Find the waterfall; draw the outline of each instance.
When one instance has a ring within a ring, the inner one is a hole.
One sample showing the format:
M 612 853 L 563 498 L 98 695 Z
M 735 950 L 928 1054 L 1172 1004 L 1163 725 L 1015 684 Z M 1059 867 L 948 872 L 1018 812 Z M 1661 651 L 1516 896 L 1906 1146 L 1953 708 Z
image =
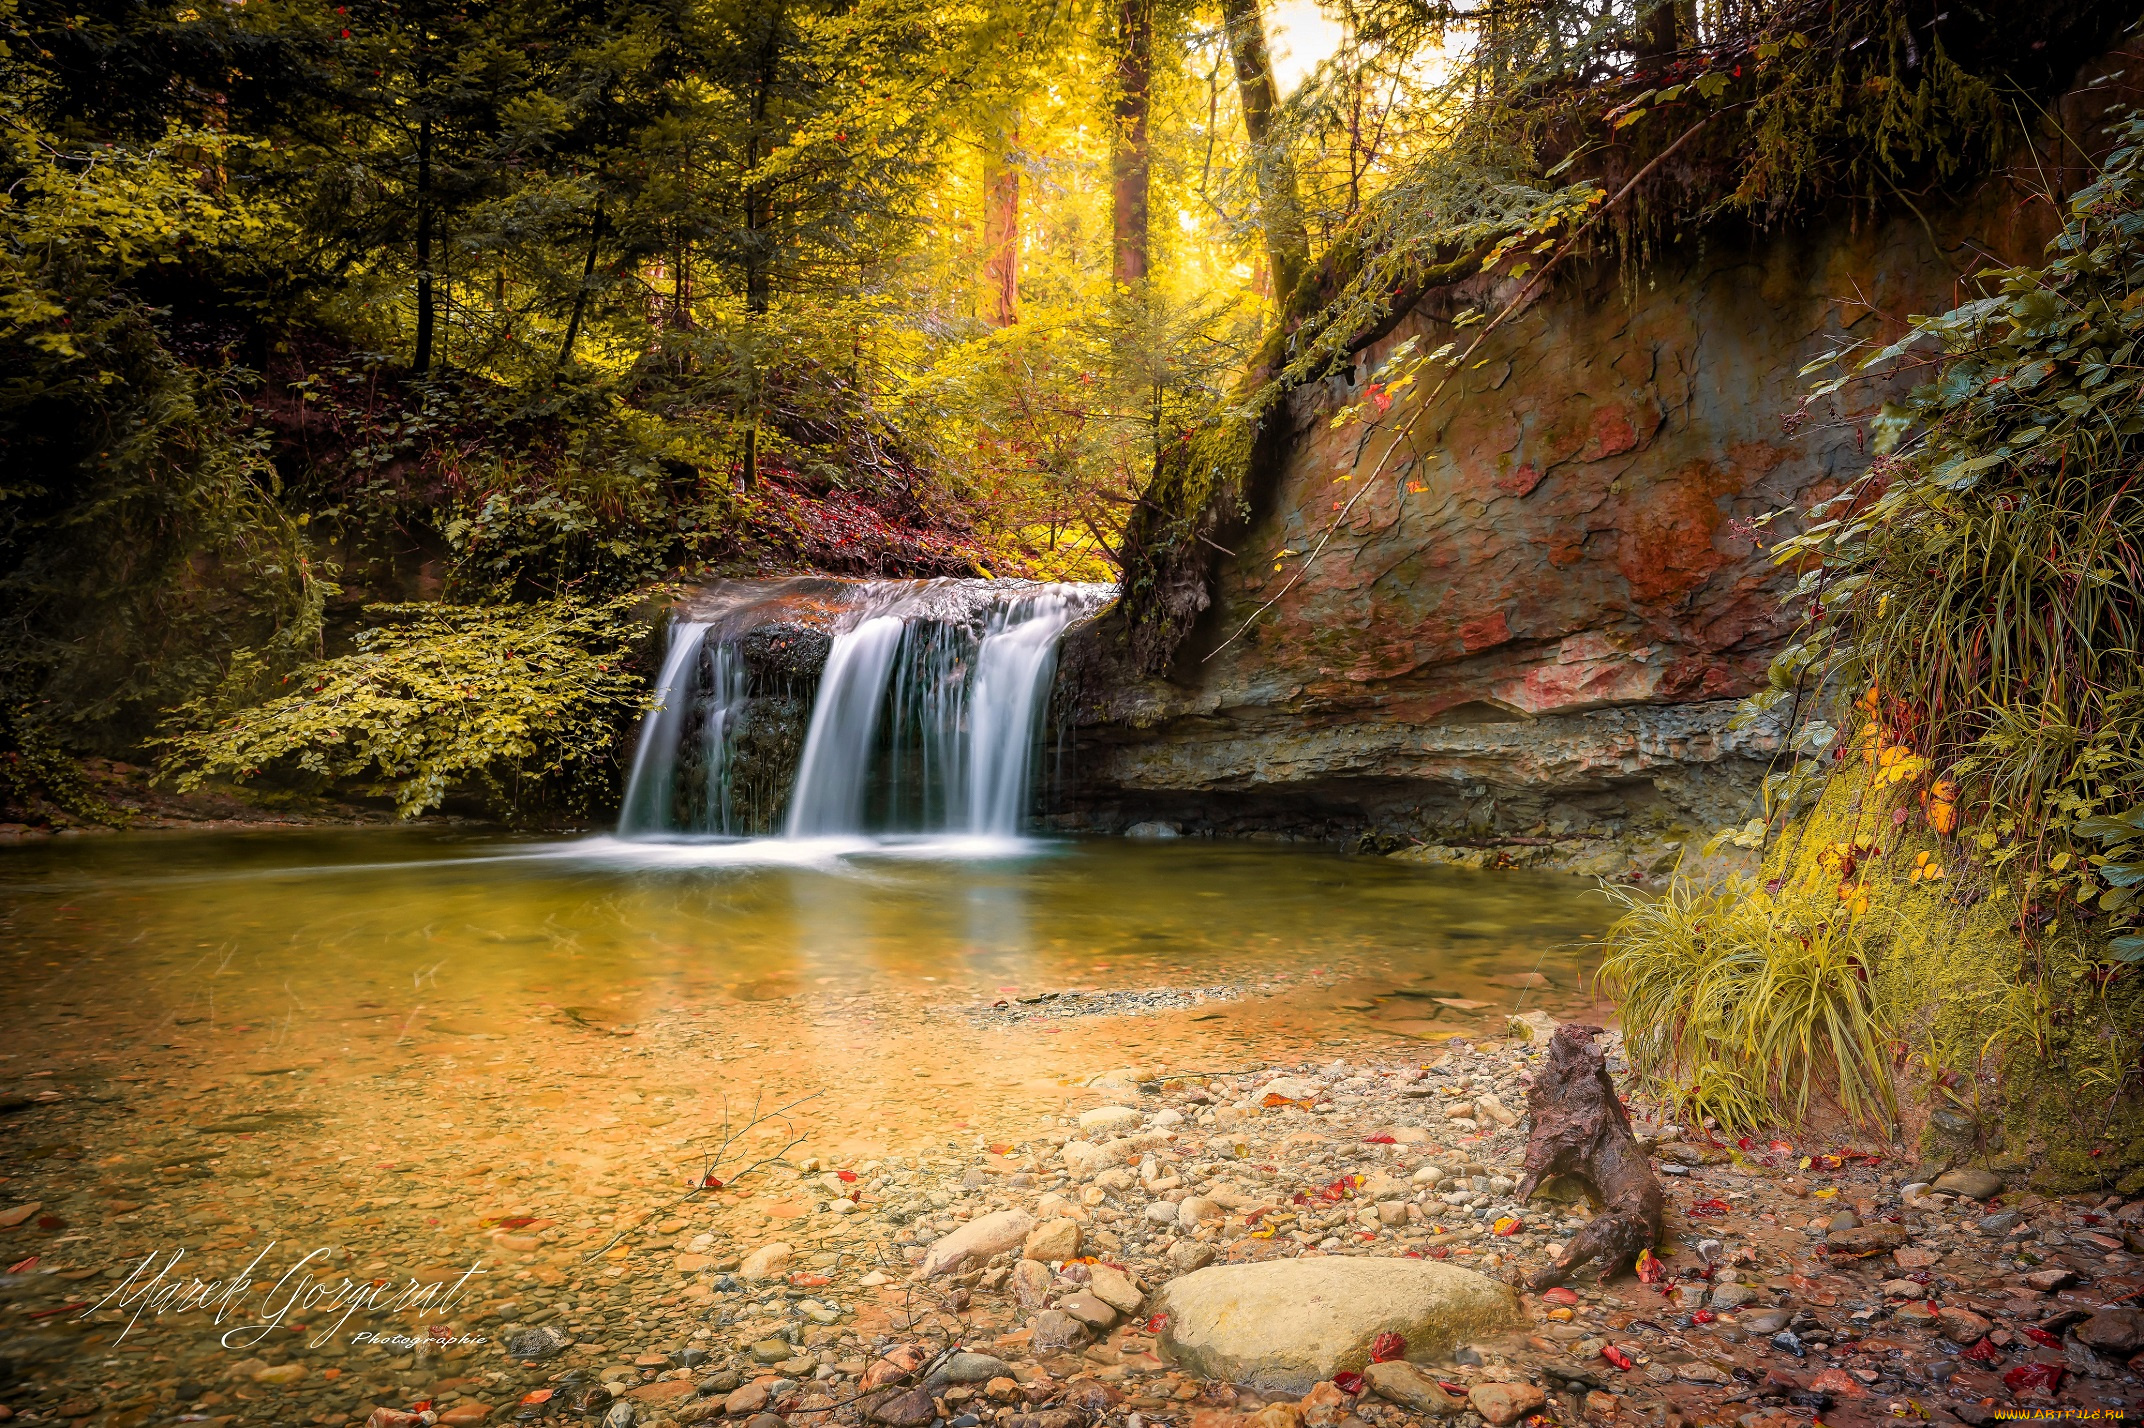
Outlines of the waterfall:
M 669 831 L 673 828 L 672 785 L 677 760 L 679 731 L 684 721 L 689 683 L 694 675 L 708 623 L 681 621 L 672 628 L 669 643 L 656 683 L 654 704 L 645 720 L 630 772 L 619 824 L 620 835 L 628 836 Z
M 871 617 L 834 640 L 815 703 L 792 797 L 786 832 L 792 838 L 860 832 L 865 791 L 864 779 L 872 756 L 891 672 L 906 629 L 900 617 L 888 614 Z
M 1054 672 L 1058 637 L 1080 611 L 1059 595 L 1037 597 L 1020 619 L 985 636 L 978 651 L 969 717 L 966 815 L 969 832 L 997 836 L 1016 836 L 1024 822 L 1037 734 Z
M 1112 592 L 1105 586 L 952 580 L 850 582 L 799 580 L 784 582 L 728 582 L 705 593 L 675 625 L 634 757 L 619 830 L 626 837 L 781 833 L 792 840 L 888 832 L 1016 837 L 1026 819 L 1060 636 L 1073 622 L 1099 608 Z

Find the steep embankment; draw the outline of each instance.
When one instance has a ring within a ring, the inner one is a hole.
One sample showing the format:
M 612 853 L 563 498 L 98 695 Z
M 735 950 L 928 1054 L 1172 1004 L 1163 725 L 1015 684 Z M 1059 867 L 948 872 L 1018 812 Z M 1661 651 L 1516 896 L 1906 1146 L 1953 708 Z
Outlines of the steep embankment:
M 1065 688 L 1077 754 L 1057 818 L 1066 826 L 1122 827 L 1137 820 L 1434 847 L 1422 856 L 1547 861 L 1613 874 L 1669 856 L 1680 835 L 1739 815 L 1777 744 L 1772 730 L 1730 728 L 1735 701 L 1759 686 L 1793 619 L 1780 600 L 1792 577 L 1767 563 L 1758 517 L 1805 505 L 1860 469 L 1873 394 L 1804 409 L 1802 366 L 1842 336 L 1903 333 L 1907 317 L 1954 306 L 1973 271 L 2034 256 L 2053 228 L 2045 190 L 2067 193 L 2089 180 L 2076 146 L 2095 135 L 2115 89 L 2084 84 L 2055 110 L 2063 125 L 1959 203 L 1857 221 L 1849 214 L 1787 232 L 1696 237 L 1632 270 L 1571 271 L 1503 325 L 1433 403 L 1373 430 L 1332 416 L 1356 402 L 1381 356 L 1412 336 L 1431 349 L 1455 336 L 1451 319 L 1472 307 L 1494 312 L 1518 293 L 1511 279 L 1491 274 L 1431 294 L 1348 373 L 1298 390 L 1267 420 L 1285 422 L 1282 459 L 1254 476 L 1249 519 L 1222 533 L 1210 607 L 1163 680 L 1137 677 L 1117 629 L 1102 622 L 1067 647 Z

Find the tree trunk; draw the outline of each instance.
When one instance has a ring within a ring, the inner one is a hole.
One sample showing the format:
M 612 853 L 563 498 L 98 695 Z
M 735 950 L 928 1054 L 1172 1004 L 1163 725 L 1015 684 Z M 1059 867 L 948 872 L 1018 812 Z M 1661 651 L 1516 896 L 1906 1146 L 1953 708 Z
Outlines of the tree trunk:
M 1273 142 L 1272 126 L 1279 99 L 1265 39 L 1258 0 L 1222 0 L 1222 11 L 1237 81 L 1247 136 L 1252 149 L 1276 306 L 1284 307 L 1309 266 L 1309 248 L 1293 161 L 1283 145 Z
M 987 154 L 984 173 L 984 248 L 983 281 L 984 307 L 993 326 L 1003 328 L 1018 323 L 1018 276 L 1020 227 L 1021 171 L 1014 160 L 1018 146 L 1018 124 L 1016 116 L 1000 133 Z
M 419 377 L 427 373 L 431 364 L 435 321 L 432 269 L 431 232 L 433 224 L 431 183 L 431 119 L 428 113 L 419 118 L 416 241 L 416 329 L 412 370 Z
M 1151 164 L 1149 121 L 1152 77 L 1152 0 L 1119 0 L 1115 119 L 1112 158 L 1112 277 L 1116 287 L 1137 289 L 1149 275 L 1149 199 Z
M 592 218 L 590 239 L 581 280 L 576 292 L 568 326 L 558 360 L 558 368 L 562 369 L 571 358 L 583 320 L 588 296 L 599 254 L 599 247 L 605 223 L 601 196 L 599 192 Z
M 1573 1174 L 1590 1183 L 1603 1200 L 1601 1211 L 1570 1239 L 1561 1255 L 1532 1278 L 1536 1291 L 1557 1282 L 1591 1260 L 1598 1260 L 1603 1281 L 1660 1240 L 1665 1197 L 1645 1154 L 1636 1140 L 1605 1065 L 1605 1049 L 1598 1044 L 1599 1027 L 1568 1024 L 1556 1028 L 1527 1096 L 1532 1126 L 1517 1196 L 1523 1203 L 1547 1177 Z
M 748 315 L 763 316 L 771 307 L 771 202 L 757 182 L 748 182 L 745 189 L 745 234 L 744 253 Z M 754 171 L 763 156 L 762 143 L 778 71 L 780 31 L 784 16 L 781 5 L 771 5 L 756 65 L 746 152 L 747 173 Z M 756 374 L 747 417 L 746 443 L 741 478 L 742 489 L 752 491 L 759 485 L 759 415 Z
M 1641 16 L 1637 53 L 1640 59 L 1659 59 L 1675 53 L 1680 47 L 1677 0 L 1661 0 L 1650 12 Z

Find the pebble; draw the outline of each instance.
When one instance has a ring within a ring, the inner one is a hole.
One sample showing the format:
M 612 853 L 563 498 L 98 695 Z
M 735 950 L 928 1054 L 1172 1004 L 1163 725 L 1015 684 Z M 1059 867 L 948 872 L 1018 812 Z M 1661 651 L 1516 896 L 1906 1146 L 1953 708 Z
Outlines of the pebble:
M 1476 1385 L 1469 1391 L 1468 1402 L 1493 1428 L 1503 1428 L 1543 1408 L 1546 1403 L 1546 1393 L 1532 1384 L 1491 1382 Z
M 2004 1185 L 2000 1177 L 1988 1171 L 1966 1168 L 1961 1168 L 1946 1172 L 1934 1181 L 1932 1188 L 1938 1192 L 1960 1195 L 1976 1200 L 1987 1200 L 2003 1193 Z
M 1425 1414 L 1442 1417 L 1454 1416 L 1468 1407 L 1467 1400 L 1446 1392 L 1433 1375 L 1404 1360 L 1370 1363 L 1364 1368 L 1362 1376 L 1368 1388 L 1389 1401 Z

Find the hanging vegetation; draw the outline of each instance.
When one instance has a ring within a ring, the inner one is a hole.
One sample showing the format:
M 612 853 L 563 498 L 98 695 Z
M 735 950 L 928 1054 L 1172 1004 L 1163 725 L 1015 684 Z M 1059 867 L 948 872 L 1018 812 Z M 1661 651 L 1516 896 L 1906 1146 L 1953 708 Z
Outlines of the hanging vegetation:
M 1887 1071 L 1909 1063 L 1994 1122 L 2009 1113 L 2027 1138 L 2051 1115 L 2094 1150 L 2066 1173 L 2107 1180 L 2144 1160 L 2119 1107 L 2144 1055 L 2144 992 L 2132 965 L 2144 960 L 2135 890 L 2144 880 L 2144 694 L 2137 657 L 2144 620 L 2144 504 L 2136 489 L 2144 416 L 2133 359 L 2144 333 L 2144 117 L 2127 116 L 2099 179 L 2075 195 L 2045 265 L 1982 273 L 1985 294 L 1879 348 L 1842 348 L 1815 365 L 1843 367 L 1816 396 L 1905 369 L 1922 379 L 1876 419 L 1871 464 L 1773 553 L 1802 574 L 1792 598 L 1807 618 L 1749 715 L 1794 713 L 1791 761 L 1767 783 L 1768 805 L 1738 839 L 1768 843 L 1762 884 L 1630 903 L 1605 975 L 1647 1009 L 1633 1049 L 1703 1111 L 1743 1125 L 1783 1105 L 1800 1111 L 1815 1084 L 1856 1115 L 1886 1109 Z M 1779 982 L 1819 956 L 1829 965 L 1823 1015 L 1773 1013 Z

